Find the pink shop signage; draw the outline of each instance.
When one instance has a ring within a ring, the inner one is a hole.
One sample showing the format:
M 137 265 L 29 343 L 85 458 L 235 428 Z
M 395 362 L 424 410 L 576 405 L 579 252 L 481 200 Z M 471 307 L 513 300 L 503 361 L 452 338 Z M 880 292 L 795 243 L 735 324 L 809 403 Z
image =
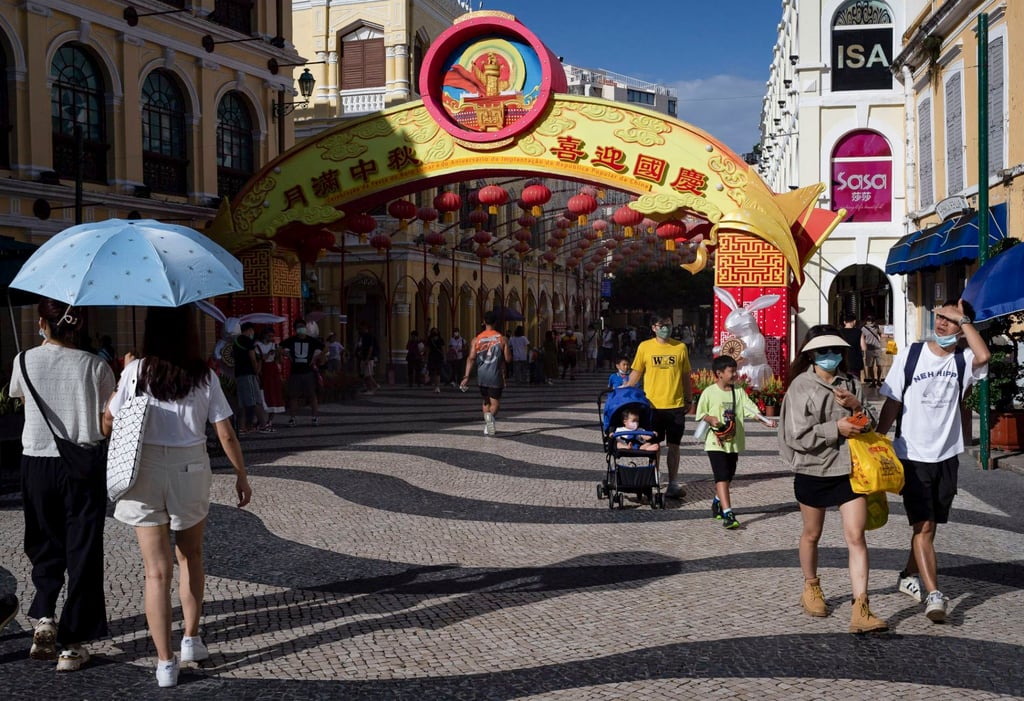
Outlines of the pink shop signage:
M 837 146 L 832 161 L 832 189 L 833 209 L 845 208 L 848 213 L 847 222 L 874 222 L 891 221 L 892 187 L 892 164 L 891 153 L 885 140 L 873 132 L 859 132 L 850 135 Z

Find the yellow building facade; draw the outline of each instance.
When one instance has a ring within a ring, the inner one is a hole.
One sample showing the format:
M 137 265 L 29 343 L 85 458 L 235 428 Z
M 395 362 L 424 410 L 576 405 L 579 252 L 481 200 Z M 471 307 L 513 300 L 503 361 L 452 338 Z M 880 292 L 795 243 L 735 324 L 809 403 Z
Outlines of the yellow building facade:
M 1024 3 L 994 1 L 948 3 L 935 0 L 925 4 L 902 37 L 902 50 L 893 63 L 893 70 L 907 94 L 906 125 L 907 234 L 893 247 L 885 270 L 906 276 L 908 328 L 912 339 L 926 335 L 933 328 L 932 307 L 945 299 L 959 297 L 969 273 L 977 267 L 978 187 L 988 187 L 990 242 L 1005 235 L 1020 238 L 1024 216 L 1024 132 L 1018 128 L 1021 114 L 1013 108 L 1024 100 L 1024 85 L 1012 78 L 1024 69 L 1020 38 L 1024 33 Z M 985 95 L 989 118 L 981 132 L 988 135 L 988 173 L 979 173 L 979 99 L 978 20 L 980 13 L 988 13 L 988 77 Z
M 292 42 L 289 3 L 272 0 L 200 0 L 196 2 L 139 0 L 130 6 L 98 0 L 1 1 L 0 6 L 0 58 L 3 78 L 0 94 L 0 234 L 37 245 L 76 222 L 76 192 L 81 192 L 81 222 L 134 217 L 176 222 L 201 229 L 212 219 L 222 198 L 231 197 L 262 165 L 292 145 L 291 115 L 278 120 L 275 105 L 294 101 L 293 66 L 302 61 Z M 91 335 L 111 334 L 118 349 L 134 348 L 142 332 L 130 309 L 94 309 L 87 315 Z M 14 347 L 10 324 L 3 325 L 2 358 L 9 363 Z M 34 337 L 34 315 L 26 310 L 19 332 L 22 338 Z M 272 72 L 272 60 L 285 67 Z

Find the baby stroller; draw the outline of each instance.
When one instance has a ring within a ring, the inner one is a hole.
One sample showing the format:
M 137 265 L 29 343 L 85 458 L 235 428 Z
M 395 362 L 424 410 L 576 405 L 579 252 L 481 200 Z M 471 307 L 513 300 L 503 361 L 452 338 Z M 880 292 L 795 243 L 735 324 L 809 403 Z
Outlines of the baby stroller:
M 609 508 L 624 507 L 624 494 L 634 494 L 647 500 L 653 508 L 665 508 L 665 498 L 661 491 L 657 451 L 617 448 L 617 442 L 634 442 L 642 438 L 652 438 L 656 435 L 651 430 L 653 410 L 643 391 L 635 386 L 603 392 L 598 399 L 598 412 L 601 418 L 601 433 L 607 464 L 606 478 L 597 486 L 597 499 L 609 499 Z M 615 431 L 623 425 L 623 414 L 627 409 L 639 415 L 639 430 L 623 433 Z

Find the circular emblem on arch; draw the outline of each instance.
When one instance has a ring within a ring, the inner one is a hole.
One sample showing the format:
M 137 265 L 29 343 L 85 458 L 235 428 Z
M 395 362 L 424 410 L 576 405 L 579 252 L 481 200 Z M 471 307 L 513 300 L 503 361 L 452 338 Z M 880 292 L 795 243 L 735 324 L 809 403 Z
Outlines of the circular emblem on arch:
M 482 145 L 515 137 L 527 130 L 541 117 L 554 92 L 566 92 L 565 74 L 556 56 L 531 32 L 511 15 L 495 12 L 478 12 L 465 15 L 438 37 L 425 57 L 418 87 L 427 109 L 435 121 L 450 134 L 468 144 L 477 143 Z

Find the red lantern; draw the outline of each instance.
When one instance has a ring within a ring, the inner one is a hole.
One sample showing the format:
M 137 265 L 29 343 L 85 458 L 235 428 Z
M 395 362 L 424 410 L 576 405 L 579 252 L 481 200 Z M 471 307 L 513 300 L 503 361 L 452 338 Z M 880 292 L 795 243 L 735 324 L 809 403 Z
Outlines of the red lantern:
M 425 235 L 424 240 L 425 244 L 430 247 L 432 253 L 436 253 L 441 246 L 445 245 L 446 241 L 444 234 L 434 231 L 430 231 Z
M 520 229 L 513 233 L 513 236 L 517 241 L 529 243 L 532 240 L 533 236 L 532 232 L 528 229 L 524 228 Z
M 580 193 L 583 194 L 588 195 L 592 197 L 597 197 L 599 193 L 599 189 L 595 186 L 591 185 L 586 185 L 580 188 Z
M 404 230 L 408 220 L 415 218 L 417 210 L 416 206 L 413 202 L 402 199 L 398 199 L 389 204 L 387 210 L 390 216 L 399 220 L 400 229 Z
M 480 230 L 484 224 L 488 223 L 489 216 L 483 209 L 474 209 L 468 214 L 468 219 L 475 229 Z
M 686 226 L 682 221 L 674 219 L 663 221 L 656 229 L 657 237 L 665 241 L 665 250 L 670 251 L 674 251 L 676 247 L 676 240 L 684 239 L 686 235 Z
M 477 232 L 473 237 L 473 241 L 480 245 L 484 245 L 490 242 L 493 236 L 488 232 L 482 230 Z
M 546 245 L 550 248 L 555 249 L 559 248 L 562 244 L 564 240 L 553 237 L 546 240 Z
M 549 250 L 542 255 L 542 259 L 549 264 L 553 264 L 557 259 L 557 254 L 554 252 Z
M 589 229 L 583 232 L 583 238 L 588 241 L 592 242 L 597 240 L 601 237 L 599 232 L 593 229 Z
M 454 212 L 458 211 L 462 205 L 461 197 L 456 192 L 448 191 L 443 191 L 436 196 L 433 201 L 434 208 L 444 214 L 445 222 L 451 223 L 454 218 Z
M 498 206 L 503 205 L 507 202 L 509 197 L 507 192 L 502 187 L 495 185 L 489 185 L 484 187 L 480 190 L 478 195 L 480 203 L 488 207 L 488 213 L 494 215 L 498 214 Z
M 609 239 L 604 242 L 604 247 L 611 250 L 617 248 L 619 239 L 615 237 L 611 238 L 613 239 Z
M 593 263 L 587 263 L 584 267 L 584 271 L 587 273 L 591 273 L 595 271 L 597 266 Z
M 376 228 L 376 221 L 374 217 L 365 213 L 361 213 L 346 217 L 344 225 L 346 229 L 358 235 L 361 242 L 365 240 L 366 236 Z
M 584 250 L 588 249 L 591 245 L 591 241 L 586 238 L 582 238 L 576 244 L 578 249 Z
M 559 230 L 571 228 L 572 224 L 572 220 L 564 216 L 560 216 L 554 220 L 554 227 Z
M 528 214 L 524 214 L 519 217 L 517 221 L 522 227 L 527 228 L 531 227 L 535 225 L 537 220 L 534 216 Z
M 530 244 L 524 241 L 518 241 L 513 248 L 521 257 L 526 255 L 531 249 Z
M 559 240 L 563 240 L 568 237 L 569 233 L 567 229 L 556 228 L 551 234 L 552 237 Z
M 493 256 L 494 254 L 492 250 L 488 245 L 482 244 L 477 247 L 475 253 L 478 257 L 482 259 L 486 259 Z
M 602 219 L 596 219 L 591 223 L 591 227 L 601 235 L 608 229 L 608 222 Z
M 580 258 L 574 255 L 566 260 L 566 267 L 573 268 L 580 264 Z
M 632 238 L 634 228 L 642 223 L 644 218 L 641 213 L 627 206 L 621 206 L 613 213 L 613 221 L 618 225 L 624 228 L 625 238 Z
M 370 245 L 376 249 L 380 254 L 386 250 L 391 248 L 392 244 L 391 237 L 386 234 L 380 233 L 370 237 Z
M 532 208 L 531 211 L 534 216 L 539 216 L 542 211 L 541 207 L 551 199 L 551 191 L 545 186 L 541 184 L 531 184 L 524 188 L 521 194 L 521 199 L 524 204 Z
M 428 231 L 431 223 L 437 220 L 439 215 L 437 210 L 431 207 L 421 207 L 417 212 L 417 218 L 421 220 L 424 232 Z
M 587 222 L 587 215 L 591 214 L 597 209 L 598 205 L 596 198 L 590 194 L 582 193 L 572 197 L 568 200 L 567 207 L 572 214 L 577 217 L 578 224 L 583 227 Z

